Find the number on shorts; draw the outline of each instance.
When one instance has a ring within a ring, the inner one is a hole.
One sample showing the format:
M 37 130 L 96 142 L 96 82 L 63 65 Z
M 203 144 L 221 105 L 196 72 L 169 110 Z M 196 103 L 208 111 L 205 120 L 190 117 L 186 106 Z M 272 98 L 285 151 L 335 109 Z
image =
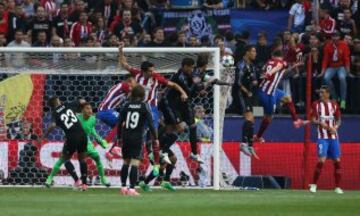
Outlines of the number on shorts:
M 129 112 L 127 113 L 126 124 L 126 129 L 133 129 L 137 127 L 138 125 L 140 115 L 138 111 L 137 113 L 136 111 L 134 112 Z
M 74 124 L 75 123 L 78 121 L 77 117 L 75 115 L 72 110 L 68 109 L 67 111 L 60 116 L 61 122 L 62 120 L 64 124 L 67 129 L 70 129 Z

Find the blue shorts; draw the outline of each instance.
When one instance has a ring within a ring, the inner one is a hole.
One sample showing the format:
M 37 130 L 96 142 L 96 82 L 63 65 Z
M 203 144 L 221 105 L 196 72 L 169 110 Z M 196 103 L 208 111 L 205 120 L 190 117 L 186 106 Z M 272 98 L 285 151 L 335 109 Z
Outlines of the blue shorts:
M 109 110 L 102 110 L 97 112 L 96 117 L 98 119 L 99 119 L 107 125 L 112 128 L 113 128 L 118 124 L 119 120 L 119 113 L 116 111 L 112 109 L 107 109 Z
M 153 120 L 153 124 L 156 130 L 157 128 L 158 130 L 159 124 L 159 116 L 158 107 L 153 105 L 149 106 L 151 107 L 152 116 Z
M 272 115 L 275 111 L 276 109 L 276 105 L 280 103 L 281 99 L 285 96 L 285 92 L 279 89 L 276 89 L 273 95 L 269 95 L 260 89 L 258 89 L 257 94 L 262 105 L 264 109 L 264 113 L 268 115 Z
M 317 144 L 318 157 L 324 157 L 332 159 L 336 159 L 340 157 L 341 153 L 340 148 L 340 143 L 338 139 L 318 139 Z

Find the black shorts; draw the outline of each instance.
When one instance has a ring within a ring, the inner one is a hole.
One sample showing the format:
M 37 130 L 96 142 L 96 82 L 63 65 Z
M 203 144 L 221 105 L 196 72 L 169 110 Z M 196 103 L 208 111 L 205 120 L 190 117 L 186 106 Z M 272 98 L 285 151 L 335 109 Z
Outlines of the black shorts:
M 180 102 L 169 102 L 169 101 L 165 99 L 160 103 L 159 107 L 163 115 L 165 122 L 165 124 L 170 125 L 175 125 L 180 123 L 184 121 L 188 126 L 195 124 L 195 118 L 193 109 L 191 104 L 187 102 L 186 103 Z
M 142 160 L 143 146 L 143 138 L 139 139 L 138 137 L 133 138 L 124 136 L 123 139 L 122 154 L 124 159 L 135 159 Z
M 241 113 L 249 112 L 253 112 L 254 99 L 254 95 L 253 97 L 249 97 L 242 94 L 240 94 L 239 97 L 240 104 L 239 104 L 241 108 L 239 109 L 243 112 Z
M 84 133 L 84 135 L 75 135 L 67 137 L 63 147 L 63 154 L 72 156 L 75 152 L 79 153 L 83 153 L 86 152 L 87 148 L 87 137 Z

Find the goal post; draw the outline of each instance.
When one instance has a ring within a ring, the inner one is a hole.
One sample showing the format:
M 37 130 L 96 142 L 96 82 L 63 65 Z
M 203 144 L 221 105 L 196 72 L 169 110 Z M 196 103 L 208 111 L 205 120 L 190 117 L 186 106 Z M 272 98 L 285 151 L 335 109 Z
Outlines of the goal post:
M 127 73 L 118 65 L 118 48 L 58 48 L 52 47 L 42 48 L 36 47 L 22 48 L 8 48 L 2 47 L 0 51 L 1 55 L 0 60 L 0 93 L 6 96 L 7 92 L 1 92 L 1 83 L 9 79 L 15 80 L 16 75 L 27 74 L 32 75 L 28 82 L 33 82 L 33 92 L 40 91 L 36 82 L 42 82 L 43 88 L 43 97 L 59 93 L 66 99 L 72 99 L 83 96 L 95 100 L 102 100 L 105 93 L 112 85 L 122 79 L 115 75 Z M 124 48 L 124 52 L 131 66 L 139 67 L 140 63 L 146 59 L 154 63 L 156 70 L 169 78 L 180 68 L 182 58 L 187 57 L 195 58 L 200 54 L 208 54 L 210 58 L 208 68 L 212 71 L 211 75 L 218 79 L 223 79 L 223 68 L 220 63 L 221 59 L 219 48 L 185 48 L 165 47 L 163 48 Z M 204 107 L 207 115 L 204 119 L 213 130 L 213 135 L 210 142 L 212 146 L 209 150 L 213 157 L 208 160 L 208 164 L 212 169 L 209 185 L 216 190 L 220 190 L 221 172 L 222 128 L 226 103 L 226 94 L 221 93 L 223 87 L 215 85 L 208 91 L 207 95 L 195 98 L 194 106 L 198 104 Z M 5 121 L 1 129 L 7 130 L 14 121 L 20 122 L 25 116 L 30 117 L 32 111 L 24 105 L 22 110 L 12 119 L 7 118 L 7 113 L 3 114 Z M 46 170 L 50 169 L 54 159 L 50 162 L 41 157 L 46 149 L 42 148 L 38 150 L 40 155 L 36 160 L 40 163 L 46 163 Z M 16 162 L 8 161 L 6 169 L 9 171 L 8 178 L 11 174 L 11 169 L 16 169 Z M 44 114 L 44 118 L 48 120 L 47 109 L 43 99 L 42 106 L 38 106 Z M 32 102 L 38 104 L 37 97 L 29 95 L 28 100 L 28 107 Z M 0 141 L 6 142 L 16 140 L 8 135 L 6 138 L 2 137 Z M 13 152 L 7 151 L 9 159 L 17 158 L 18 161 L 20 156 L 12 157 Z M 100 101 L 90 101 L 95 109 Z M 51 138 L 60 142 L 61 134 Z M 38 75 L 46 75 L 40 79 L 34 78 Z M 186 138 L 181 138 L 180 142 L 186 142 Z M 18 148 L 18 153 L 22 150 L 23 146 Z M 13 86 L 14 90 L 21 87 Z M 4 104 L 6 112 L 6 106 L 12 103 Z M 50 150 L 55 151 L 51 147 L 47 146 Z M 176 149 L 183 151 L 183 147 Z M 45 122 L 41 129 L 46 127 Z M 188 169 L 190 173 L 196 172 Z M 182 162 L 187 163 L 187 158 Z M 64 184 L 68 182 L 64 180 Z

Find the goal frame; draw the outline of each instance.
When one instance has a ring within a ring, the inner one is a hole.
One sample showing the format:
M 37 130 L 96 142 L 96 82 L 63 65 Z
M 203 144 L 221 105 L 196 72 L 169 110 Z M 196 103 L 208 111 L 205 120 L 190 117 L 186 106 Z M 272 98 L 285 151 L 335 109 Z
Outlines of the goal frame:
M 214 132 L 213 137 L 213 188 L 215 190 L 220 190 L 220 153 L 222 146 L 221 130 L 220 101 L 220 86 L 214 84 L 213 89 L 213 128 Z M 36 47 L 0 47 L 0 52 L 4 54 L 7 53 L 92 53 L 96 54 L 107 53 L 117 53 L 119 48 L 115 48 L 92 47 L 89 48 L 85 47 L 48 47 L 44 48 Z M 125 54 L 128 53 L 168 53 L 172 52 L 183 53 L 212 53 L 214 62 L 214 77 L 220 80 L 220 49 L 212 47 L 212 48 L 203 47 L 193 48 L 179 48 L 175 47 L 147 48 L 126 48 L 126 46 L 123 50 Z

